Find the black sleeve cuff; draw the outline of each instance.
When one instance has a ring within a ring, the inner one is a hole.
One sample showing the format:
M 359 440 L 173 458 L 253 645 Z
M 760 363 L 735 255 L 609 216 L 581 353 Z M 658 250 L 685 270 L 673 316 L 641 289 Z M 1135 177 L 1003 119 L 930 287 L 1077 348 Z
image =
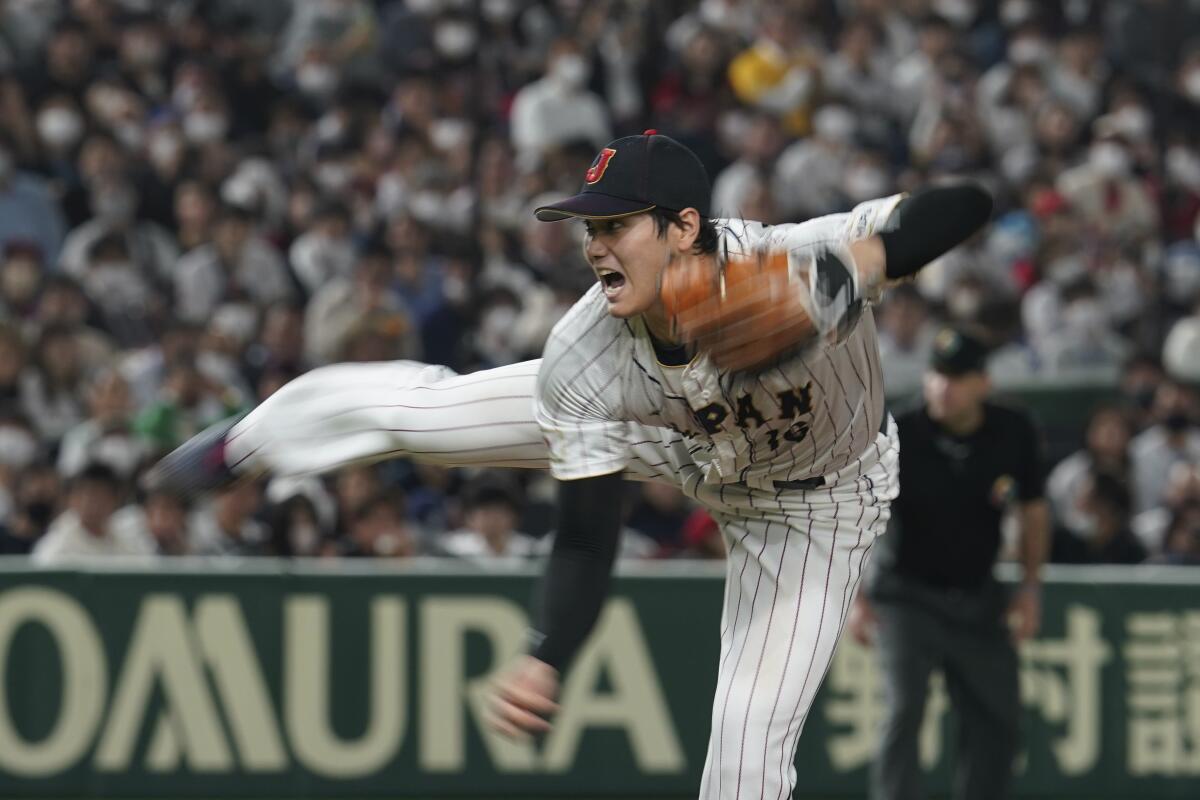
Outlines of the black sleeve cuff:
M 992 212 L 993 202 L 989 193 L 976 183 L 965 183 L 959 185 L 929 188 L 915 193 L 901 201 L 896 208 L 897 224 L 890 230 L 880 234 L 886 254 L 886 274 L 889 279 L 898 279 L 910 276 L 927 264 L 964 241 L 986 224 Z
M 552 551 L 542 585 L 535 615 L 536 629 L 531 636 L 532 655 L 560 671 L 568 664 L 592 630 L 607 597 L 619 539 L 621 516 L 623 481 L 620 472 L 608 475 L 562 482 L 559 487 L 559 522 Z

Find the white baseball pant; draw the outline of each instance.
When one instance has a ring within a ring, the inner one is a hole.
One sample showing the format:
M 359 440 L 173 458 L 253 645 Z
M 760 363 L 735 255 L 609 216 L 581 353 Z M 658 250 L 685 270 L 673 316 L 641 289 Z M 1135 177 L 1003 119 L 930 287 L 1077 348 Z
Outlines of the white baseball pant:
M 827 672 L 872 544 L 887 525 L 890 502 L 898 492 L 898 441 L 891 420 L 858 460 L 814 489 L 767 492 L 742 485 L 706 485 L 684 438 L 671 430 L 632 424 L 631 460 L 625 473 L 632 479 L 669 481 L 706 507 L 720 525 L 728 548 L 719 666 L 709 745 L 699 796 L 701 800 L 782 799 L 790 797 L 797 779 L 793 765 L 798 738 L 818 688 Z M 532 414 L 538 361 L 531 361 L 461 376 L 447 368 L 410 362 L 333 365 L 312 371 L 287 384 L 241 421 L 232 431 L 226 455 L 234 469 L 266 470 L 278 475 L 319 473 L 357 462 L 398 456 L 448 466 L 548 468 L 549 452 Z

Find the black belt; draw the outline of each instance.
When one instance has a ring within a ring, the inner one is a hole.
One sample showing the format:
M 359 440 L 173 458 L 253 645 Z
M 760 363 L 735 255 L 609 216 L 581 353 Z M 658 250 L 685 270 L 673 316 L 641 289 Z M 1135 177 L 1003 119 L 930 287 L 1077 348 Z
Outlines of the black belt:
M 781 481 L 774 481 L 773 483 L 776 489 L 783 490 L 796 490 L 809 491 L 820 488 L 826 485 L 826 481 L 823 475 L 815 477 L 801 480 Z M 879 432 L 886 435 L 888 423 L 888 415 L 886 411 L 882 418 Z

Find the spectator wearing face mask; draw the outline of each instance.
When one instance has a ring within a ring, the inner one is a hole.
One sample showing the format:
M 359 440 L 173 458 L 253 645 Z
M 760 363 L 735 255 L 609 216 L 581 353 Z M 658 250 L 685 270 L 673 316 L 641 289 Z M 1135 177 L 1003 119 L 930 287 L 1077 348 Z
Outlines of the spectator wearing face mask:
M 1195 390 L 1168 378 L 1156 390 L 1153 413 L 1157 423 L 1134 438 L 1130 449 L 1133 479 L 1134 512 L 1143 512 L 1162 504 L 1165 499 L 1172 468 L 1179 463 L 1200 465 L 1200 431 L 1196 427 L 1197 405 Z
M 913 284 L 900 284 L 888 292 L 879 314 L 879 344 L 886 394 L 890 397 L 901 397 L 914 394 L 920 389 L 924 373 L 931 355 L 936 327 L 930 318 L 927 301 Z
M 351 557 L 396 558 L 407 558 L 418 554 L 418 537 L 411 523 L 406 519 L 403 497 L 397 494 L 396 490 L 389 490 L 371 496 L 361 503 L 354 512 L 347 531 L 348 537 L 342 541 L 341 555 Z
M 1094 140 L 1081 164 L 1063 173 L 1058 180 L 1058 189 L 1092 230 L 1120 241 L 1140 241 L 1155 233 L 1160 225 L 1156 204 L 1149 188 L 1133 172 L 1133 163 L 1128 143 L 1120 136 L 1099 134 Z
M 1161 552 L 1150 560 L 1153 563 L 1174 564 L 1195 566 L 1200 564 L 1200 499 L 1179 509 L 1172 517 L 1162 538 Z
M 1161 504 L 1135 515 L 1132 521 L 1132 529 L 1146 550 L 1151 553 L 1161 554 L 1168 530 L 1178 516 L 1193 507 L 1200 506 L 1200 466 L 1178 460 L 1169 470 Z
M 514 97 L 510 122 L 512 142 L 518 154 L 519 163 L 525 167 L 540 164 L 550 150 L 576 140 L 588 141 L 598 148 L 612 138 L 609 117 L 601 98 L 587 89 L 591 67 L 577 44 L 569 39 L 561 39 L 553 45 L 547 57 L 545 77 L 524 86 Z
M 23 471 L 38 461 L 44 449 L 31 422 L 23 415 L 17 406 L 0 406 L 0 521 L 4 520 L 12 511 L 17 485 Z
M 365 78 L 374 74 L 378 43 L 378 21 L 372 4 L 361 0 L 313 0 L 291 3 L 292 12 L 281 38 L 275 65 L 277 76 L 293 78 L 301 91 L 315 98 L 329 98 L 343 78 Z
M 736 143 L 740 150 L 738 158 L 721 172 L 714 181 L 711 202 L 714 215 L 724 217 L 741 217 L 763 221 L 761 217 L 748 215 L 745 211 L 746 202 L 751 190 L 769 179 L 784 144 L 780 123 L 774 115 L 759 112 L 749 118 L 745 135 Z
M 39 539 L 32 552 L 33 562 L 41 564 L 53 564 L 71 560 L 124 555 L 146 556 L 155 554 L 153 542 L 142 532 L 113 525 L 113 516 L 119 507 L 126 487 L 108 467 L 93 465 L 83 470 L 72 482 L 67 501 L 67 509 L 55 519 L 44 536 Z
M 261 307 L 292 299 L 296 293 L 282 256 L 274 246 L 257 231 L 253 215 L 248 210 L 226 203 L 215 218 L 211 242 L 195 248 L 180 259 L 172 274 L 175 293 L 175 308 L 181 318 L 197 323 L 210 317 L 221 303 L 246 303 Z
M 217 491 L 209 503 L 191 513 L 188 518 L 191 551 L 198 555 L 221 556 L 270 556 L 270 529 L 255 517 L 262 503 L 262 488 L 257 481 L 245 480 L 227 486 Z
M 392 255 L 385 246 L 372 245 L 359 255 L 351 277 L 335 277 L 322 286 L 307 306 L 304 319 L 305 357 L 315 366 L 332 363 L 343 348 L 347 337 L 363 317 L 382 313 L 396 317 L 404 329 L 402 358 L 418 359 L 421 351 L 419 333 L 398 293 L 392 287 Z
M 19 168 L 13 138 L 0 128 L 0 251 L 14 240 L 34 242 L 49 264 L 56 264 L 65 233 L 65 223 L 61 210 L 42 179 Z
M 487 565 L 495 565 L 497 559 L 517 560 L 530 558 L 535 549 L 536 541 L 517 530 L 520 514 L 520 503 L 514 488 L 501 481 L 483 479 L 465 489 L 464 523 L 461 529 L 440 536 L 439 547 L 446 555 Z
M 1077 520 L 1080 525 L 1073 532 L 1061 527 L 1055 531 L 1052 542 L 1050 560 L 1057 563 L 1114 564 L 1137 564 L 1145 560 L 1147 553 L 1130 528 L 1131 496 L 1123 478 L 1101 471 L 1092 471 L 1085 480 L 1086 488 L 1077 499 Z
M 351 236 L 352 232 L 351 219 L 348 209 L 339 202 L 327 201 L 320 204 L 314 211 L 305 231 L 293 242 L 289 250 L 289 260 L 296 276 L 307 293 L 313 294 L 333 278 L 350 276 L 355 260 L 355 249 Z
M 145 344 L 153 338 L 153 332 L 164 316 L 167 310 L 157 289 L 134 261 L 129 251 L 127 238 L 113 232 L 98 239 L 90 249 L 86 266 L 78 276 L 82 288 L 93 306 L 99 311 L 105 327 L 111 333 L 118 346 L 131 347 Z
M 298 493 L 272 506 L 268 515 L 268 524 L 271 530 L 270 552 L 277 557 L 315 557 L 320 555 L 326 543 L 326 538 L 319 521 L 317 511 L 311 500 L 302 493 Z
M 86 131 L 86 119 L 70 95 L 60 94 L 49 96 L 36 112 L 35 125 L 40 151 L 41 171 L 48 175 L 61 196 L 66 188 L 78 180 L 78 172 L 75 161 L 80 144 Z
M 1088 487 L 1088 476 L 1099 473 L 1113 476 L 1127 484 L 1131 477 L 1129 447 L 1133 432 L 1129 414 L 1119 406 L 1105 405 L 1097 408 L 1091 413 L 1084 435 L 1084 447 L 1059 462 L 1050 473 L 1047 480 L 1046 492 L 1056 526 L 1077 537 L 1085 534 L 1089 523 L 1080 510 Z
M 1153 424 L 1153 411 L 1157 389 L 1165 378 L 1162 363 L 1156 355 L 1145 352 L 1137 352 L 1123 364 L 1119 381 L 1121 402 L 1129 417 L 1132 430 L 1141 431 Z
M 60 267 L 68 274 L 81 281 L 88 270 L 90 257 L 96 244 L 106 237 L 115 236 L 123 238 L 129 262 L 145 280 L 169 276 L 179 256 L 179 250 L 173 236 L 159 224 L 140 216 L 140 197 L 134 184 L 122 176 L 105 175 L 93 181 L 90 186 L 90 202 L 93 218 L 70 232 L 63 245 Z
M 60 446 L 57 464 L 62 477 L 69 479 L 80 473 L 88 464 L 98 463 L 107 466 L 124 481 L 130 481 L 148 453 L 144 443 L 135 433 L 132 426 L 132 408 L 129 385 L 115 368 L 106 368 L 95 374 L 88 383 L 86 397 L 89 411 L 87 419 L 67 431 Z
M 1086 276 L 1062 290 L 1062 328 L 1052 337 L 1042 343 L 1041 360 L 1045 374 L 1060 377 L 1070 375 L 1115 378 L 1122 364 L 1132 351 L 1131 345 L 1111 328 L 1108 313 L 1098 297 L 1095 284 Z
M 840 33 L 836 52 L 825 59 L 822 66 L 823 86 L 828 93 L 838 98 L 857 113 L 863 124 L 863 132 L 873 144 L 885 144 L 889 136 L 888 123 L 896 108 L 896 103 L 889 84 L 889 62 L 882 49 L 883 41 L 882 33 L 874 20 L 868 17 L 853 19 Z
M 32 461 L 23 466 L 11 482 L 11 496 L 5 488 L 0 490 L 9 507 L 6 513 L 0 514 L 0 555 L 28 555 L 46 532 L 59 511 L 62 489 L 59 476 L 53 466 L 44 462 Z M 0 438 L 5 437 L 11 428 L 0 423 Z M 0 444 L 0 453 L 8 453 L 11 441 Z M 10 481 L 0 481 L 0 486 L 6 486 Z
M 816 112 L 813 118 L 813 135 L 791 145 L 780 155 L 774 174 L 774 185 L 781 211 L 786 219 L 806 219 L 849 208 L 849 200 L 845 193 L 846 173 L 854 148 L 854 139 L 857 128 L 857 119 L 853 112 L 841 105 L 826 105 Z
M 118 68 L 123 79 L 142 95 L 160 103 L 169 97 L 171 87 L 167 77 L 168 70 L 164 69 L 171 57 L 164 24 L 160 17 L 150 12 L 128 14 L 121 20 L 117 51 Z
M 50 441 L 57 441 L 71 428 L 84 420 L 83 393 L 86 363 L 83 359 L 75 330 L 68 326 L 58 325 L 45 328 L 33 349 L 32 364 L 21 379 L 21 400 L 24 411 L 33 422 L 40 436 Z

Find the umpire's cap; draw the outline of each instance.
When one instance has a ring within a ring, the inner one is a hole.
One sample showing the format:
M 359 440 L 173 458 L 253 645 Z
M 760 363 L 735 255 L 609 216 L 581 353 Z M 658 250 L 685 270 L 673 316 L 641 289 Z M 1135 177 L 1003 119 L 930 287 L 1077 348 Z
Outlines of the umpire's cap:
M 982 340 L 964 330 L 954 327 L 943 327 L 934 337 L 930 368 L 939 373 L 950 376 L 959 376 L 979 372 L 986 372 L 988 353 L 988 347 Z
M 542 221 L 556 221 L 572 217 L 597 220 L 617 218 L 648 211 L 657 207 L 677 211 L 692 207 L 704 217 L 709 216 L 711 188 L 706 171 L 699 159 L 691 150 L 673 139 L 650 129 L 643 134 L 619 138 L 602 149 L 588 170 L 580 193 L 557 203 L 535 209 L 535 216 Z

